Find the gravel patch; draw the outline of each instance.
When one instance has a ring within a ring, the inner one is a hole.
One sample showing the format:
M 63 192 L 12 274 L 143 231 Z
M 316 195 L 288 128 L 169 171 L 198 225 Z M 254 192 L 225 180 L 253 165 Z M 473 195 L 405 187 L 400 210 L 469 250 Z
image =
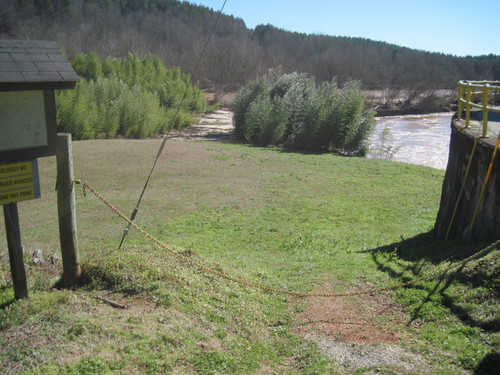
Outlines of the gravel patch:
M 345 342 L 313 333 L 307 333 L 305 338 L 316 343 L 327 356 L 335 360 L 340 366 L 349 371 L 365 368 L 381 366 L 390 366 L 394 369 L 400 369 L 406 371 L 413 371 L 420 374 L 433 373 L 432 368 L 423 356 L 418 354 L 410 353 L 400 346 L 392 344 L 361 344 Z

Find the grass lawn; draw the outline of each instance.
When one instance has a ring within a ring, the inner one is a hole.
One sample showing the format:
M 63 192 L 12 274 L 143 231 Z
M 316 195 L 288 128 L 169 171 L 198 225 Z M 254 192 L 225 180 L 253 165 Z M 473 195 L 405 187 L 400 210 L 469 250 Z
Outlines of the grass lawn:
M 92 195 L 77 191 L 78 237 L 83 274 L 81 284 L 76 290 L 51 290 L 61 271 L 55 193 L 55 158 L 39 159 L 42 199 L 19 203 L 21 230 L 27 267 L 30 299 L 13 303 L 4 224 L 0 223 L 0 373 L 13 374 L 348 374 L 352 373 L 427 374 L 486 373 L 499 360 L 498 248 L 437 277 L 388 292 L 357 297 L 329 298 L 302 298 L 266 292 L 226 280 L 186 264 L 132 229 L 122 249 L 116 250 L 126 224 Z M 190 259 L 245 282 L 304 293 L 313 292 L 333 293 L 384 287 L 430 274 L 456 262 L 488 244 L 436 243 L 431 234 L 440 199 L 444 171 L 393 162 L 327 155 L 291 153 L 278 149 L 224 143 L 172 141 L 167 144 L 144 197 L 136 221 L 142 228 Z M 96 140 L 73 142 L 75 177 L 87 181 L 127 216 L 133 211 L 161 140 Z M 45 256 L 44 264 L 33 265 L 31 253 L 40 248 Z M 131 307 L 119 310 L 95 297 L 102 297 Z

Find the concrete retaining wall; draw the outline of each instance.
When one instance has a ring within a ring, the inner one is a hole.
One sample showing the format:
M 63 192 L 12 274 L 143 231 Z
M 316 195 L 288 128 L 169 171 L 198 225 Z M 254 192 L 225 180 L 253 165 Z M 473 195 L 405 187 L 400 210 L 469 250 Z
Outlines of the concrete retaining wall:
M 469 239 L 485 241 L 493 241 L 500 238 L 500 150 L 497 154 L 493 168 L 475 224 L 472 228 L 470 227 L 493 153 L 496 137 L 492 136 L 488 138 L 479 139 L 473 158 L 469 175 L 465 182 L 465 186 L 456 212 L 454 221 L 451 227 L 448 239 Z M 454 118 L 451 125 L 452 129 L 450 143 L 450 148 L 448 164 L 443 184 L 440 207 L 436 221 L 434 231 L 434 237 L 441 240 L 445 238 L 463 181 L 472 151 L 475 137 L 479 133 L 474 129 L 460 130 L 463 124 Z

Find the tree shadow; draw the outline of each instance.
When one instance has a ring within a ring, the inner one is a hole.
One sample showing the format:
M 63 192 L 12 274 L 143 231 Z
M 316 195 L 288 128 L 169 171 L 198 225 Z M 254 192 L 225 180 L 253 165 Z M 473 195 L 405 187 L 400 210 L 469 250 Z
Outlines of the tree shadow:
M 392 278 L 407 283 L 425 276 L 425 270 L 429 264 L 438 264 L 445 261 L 450 262 L 450 265 L 459 265 L 455 268 L 448 268 L 434 278 L 432 285 L 417 282 L 405 287 L 425 291 L 426 295 L 417 307 L 413 309 L 408 325 L 422 317 L 422 311 L 432 300 L 434 296 L 438 295 L 443 304 L 458 318 L 464 323 L 472 327 L 477 327 L 490 332 L 500 332 L 500 327 L 494 316 L 489 320 L 481 320 L 473 317 L 462 305 L 446 292 L 452 283 L 456 280 L 473 288 L 481 286 L 487 276 L 481 269 L 475 268 L 473 272 L 464 272 L 468 264 L 478 260 L 490 253 L 493 249 L 476 257 L 472 256 L 490 244 L 482 242 L 478 243 L 458 241 L 438 241 L 434 239 L 431 231 L 408 239 L 401 238 L 401 241 L 362 252 L 370 253 L 378 269 L 388 274 Z M 498 288 L 492 292 L 492 298 L 500 298 L 500 292 Z M 472 258 L 460 264 L 464 259 L 470 257 Z
M 15 298 L 10 300 L 6 301 L 0 304 L 0 310 L 2 310 L 6 309 L 10 306 L 16 302 Z
M 485 257 L 496 249 L 492 248 L 485 252 L 479 252 L 488 246 L 488 243 L 477 243 L 458 241 L 435 241 L 431 231 L 408 239 L 401 238 L 401 241 L 366 251 L 370 253 L 378 269 L 386 273 L 395 279 L 405 282 L 414 280 L 417 282 L 404 287 L 421 290 L 426 294 L 417 305 L 412 307 L 410 318 L 406 325 L 412 324 L 416 320 L 423 317 L 423 311 L 428 303 L 435 303 L 436 297 L 449 311 L 466 325 L 472 327 L 479 328 L 490 333 L 496 333 L 500 331 L 500 325 L 496 316 L 479 318 L 472 315 L 473 310 L 465 308 L 459 299 L 447 292 L 454 281 L 467 285 L 467 289 L 474 290 L 479 287 L 484 287 L 485 280 L 492 283 L 493 287 L 484 298 L 498 300 L 500 296 L 500 288 L 497 287 L 500 272 L 498 264 Z M 500 356 L 498 352 L 493 351 L 484 356 L 474 371 L 475 375 L 497 374 L 500 366 Z M 445 261 L 456 267 L 446 269 L 428 282 L 424 283 L 416 281 L 425 275 L 425 268 L 432 264 L 437 264 Z M 490 272 L 483 270 L 489 266 Z
M 489 353 L 484 357 L 474 371 L 473 375 L 494 375 L 498 374 L 498 370 L 500 367 L 500 353 Z

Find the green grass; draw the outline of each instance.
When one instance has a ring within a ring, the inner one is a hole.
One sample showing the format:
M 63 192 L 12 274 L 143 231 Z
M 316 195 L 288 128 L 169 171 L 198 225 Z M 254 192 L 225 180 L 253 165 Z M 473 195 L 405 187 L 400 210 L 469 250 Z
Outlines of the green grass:
M 49 374 L 334 374 L 347 372 L 312 342 L 298 334 L 296 313 L 306 311 L 310 300 L 267 293 L 221 279 L 188 265 L 150 242 L 135 230 L 130 233 L 122 250 L 117 249 L 125 224 L 96 199 L 77 190 L 77 205 L 79 248 L 84 273 L 80 287 L 75 290 L 49 290 L 59 276 L 60 264 L 42 267 L 31 264 L 29 254 L 38 247 L 48 256 L 59 253 L 55 201 L 55 159 L 39 159 L 43 198 L 19 204 L 22 234 L 31 299 L 13 303 L 3 225 L 0 229 L 0 373 Z M 196 261 L 248 282 L 301 292 L 310 292 L 328 284 L 333 292 L 391 285 L 447 267 L 443 260 L 455 254 L 457 261 L 486 244 L 435 243 L 431 235 L 439 203 L 443 172 L 429 168 L 383 161 L 325 155 L 291 153 L 275 148 L 259 148 L 242 145 L 199 142 L 169 142 L 142 201 L 137 223 L 154 236 Z M 428 373 L 453 374 L 460 370 L 471 372 L 498 352 L 498 251 L 494 251 L 447 275 L 394 291 L 390 296 L 404 306 L 403 321 L 393 329 L 405 332 L 404 348 L 424 356 L 432 368 Z M 111 140 L 74 142 L 75 176 L 88 182 L 128 216 L 136 203 L 160 141 Z M 405 373 L 401 368 L 392 366 L 360 369 L 356 372 Z M 93 297 L 100 295 L 132 307 L 127 310 L 115 309 Z M 389 315 L 378 320 L 394 322 Z

